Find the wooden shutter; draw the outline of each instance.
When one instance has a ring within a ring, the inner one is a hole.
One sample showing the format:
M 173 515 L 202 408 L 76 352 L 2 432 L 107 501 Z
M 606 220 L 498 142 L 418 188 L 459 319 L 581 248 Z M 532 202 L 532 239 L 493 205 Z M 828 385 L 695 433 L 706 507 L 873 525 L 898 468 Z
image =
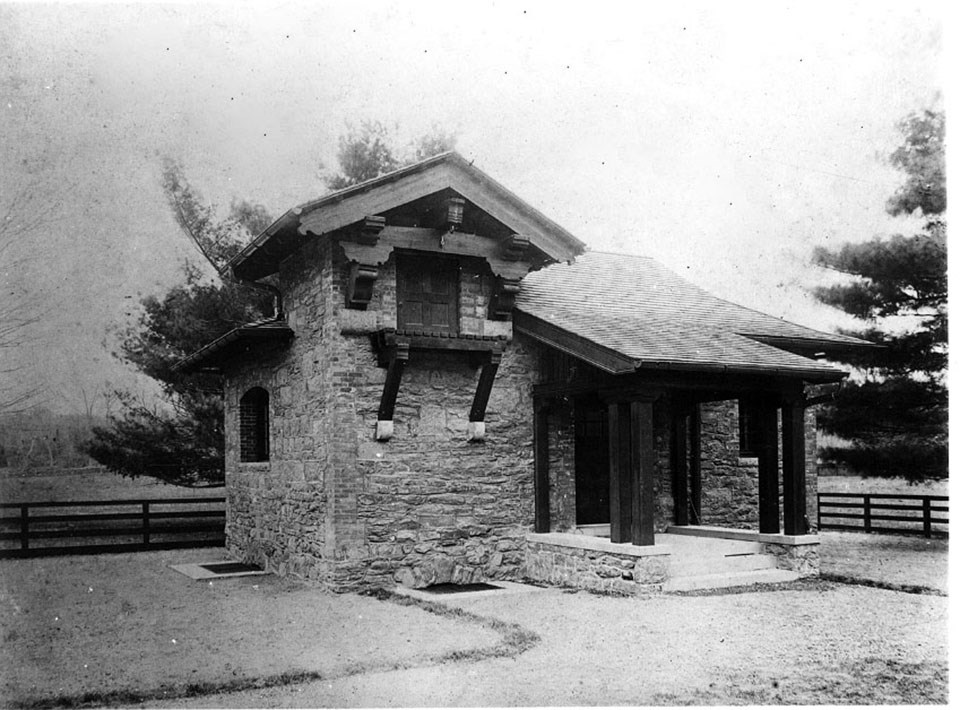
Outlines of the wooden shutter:
M 405 255 L 399 255 L 397 262 L 398 323 L 398 329 L 443 333 L 458 333 L 459 270 L 457 262 L 451 259 Z

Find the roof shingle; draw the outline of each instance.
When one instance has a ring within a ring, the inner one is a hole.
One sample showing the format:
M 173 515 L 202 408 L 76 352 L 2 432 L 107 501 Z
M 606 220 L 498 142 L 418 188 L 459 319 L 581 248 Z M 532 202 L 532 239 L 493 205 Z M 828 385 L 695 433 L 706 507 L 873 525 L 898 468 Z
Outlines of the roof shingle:
M 650 258 L 588 251 L 572 264 L 558 264 L 526 276 L 515 304 L 520 311 L 634 361 L 634 366 L 674 366 L 685 369 L 722 369 L 734 371 L 770 371 L 821 374 L 828 378 L 842 377 L 843 372 L 824 363 L 768 344 L 774 342 L 829 349 L 870 345 L 864 341 L 814 330 L 718 298 L 680 277 Z

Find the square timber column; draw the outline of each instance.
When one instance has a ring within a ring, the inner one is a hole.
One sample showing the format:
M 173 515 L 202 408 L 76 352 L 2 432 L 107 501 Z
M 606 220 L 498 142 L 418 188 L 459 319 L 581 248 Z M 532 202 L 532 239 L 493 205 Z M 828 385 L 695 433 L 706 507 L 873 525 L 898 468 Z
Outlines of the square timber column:
M 687 425 L 688 413 L 684 407 L 676 407 L 672 415 L 671 458 L 673 478 L 674 513 L 674 521 L 677 526 L 689 526 L 690 512 L 688 464 L 688 429 Z
M 783 470 L 783 505 L 784 533 L 788 535 L 803 535 L 807 533 L 806 508 L 805 412 L 801 399 L 794 399 L 786 402 L 782 408 Z
M 757 400 L 756 407 L 758 422 L 758 456 L 759 500 L 759 533 L 780 533 L 779 498 L 778 426 L 778 402 L 771 397 L 765 396 Z
M 654 545 L 654 496 L 655 460 L 653 426 L 653 400 L 631 401 L 630 406 L 632 425 L 632 454 L 631 465 L 633 482 L 631 540 L 634 545 Z
M 635 545 L 654 545 L 654 508 L 653 504 L 654 472 L 653 399 L 609 403 L 608 416 L 610 466 L 610 489 L 611 541 L 617 543 L 629 542 Z
M 549 409 L 547 403 L 535 401 L 534 410 L 534 517 L 534 530 L 538 533 L 550 532 L 549 445 Z
M 609 500 L 610 504 L 611 541 L 615 543 L 630 542 L 632 519 L 632 478 L 630 474 L 630 412 L 629 403 L 616 402 L 608 405 L 608 423 L 610 490 Z

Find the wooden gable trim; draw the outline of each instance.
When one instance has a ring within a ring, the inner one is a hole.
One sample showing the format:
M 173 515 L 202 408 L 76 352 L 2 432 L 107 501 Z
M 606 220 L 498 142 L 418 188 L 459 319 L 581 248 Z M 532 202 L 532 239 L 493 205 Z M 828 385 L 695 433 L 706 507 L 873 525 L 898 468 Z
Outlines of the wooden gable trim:
M 381 213 L 443 190 L 451 189 L 505 225 L 552 260 L 571 260 L 585 249 L 584 243 L 455 153 L 451 152 L 328 196 L 287 212 L 239 253 L 229 264 L 238 278 L 257 279 L 275 272 L 280 260 L 300 247 L 308 234 L 327 235 L 364 220 L 367 216 Z M 513 242 L 508 260 L 526 249 L 527 243 Z
M 478 257 L 486 260 L 495 275 L 502 278 L 520 280 L 529 270 L 529 264 L 512 258 L 514 245 L 525 240 L 518 234 L 503 241 L 475 234 L 456 232 L 450 233 L 440 229 L 417 227 L 386 226 L 381 229 L 377 238 L 362 241 L 349 232 L 338 238 L 348 261 L 373 266 L 382 266 L 396 249 L 419 251 L 457 257 Z
M 404 176 L 388 185 L 358 195 L 345 197 L 342 201 L 326 205 L 302 216 L 298 230 L 302 235 L 311 234 L 323 235 L 342 229 L 371 215 L 379 214 L 421 198 L 450 188 L 518 234 L 523 234 L 533 246 L 557 261 L 571 259 L 583 251 L 583 243 L 560 226 L 539 215 L 530 216 L 530 208 L 513 204 L 491 186 L 492 181 L 467 174 L 462 170 L 450 164 L 441 164 L 428 171 Z
M 422 171 L 402 175 L 366 191 L 356 194 L 346 193 L 339 199 L 304 210 L 298 231 L 302 234 L 311 233 L 321 235 L 341 229 L 370 215 L 378 214 L 448 188 L 454 191 L 517 233 L 522 234 L 536 247 L 555 260 L 570 260 L 583 251 L 585 244 L 554 222 L 521 200 L 511 192 L 456 155 Z

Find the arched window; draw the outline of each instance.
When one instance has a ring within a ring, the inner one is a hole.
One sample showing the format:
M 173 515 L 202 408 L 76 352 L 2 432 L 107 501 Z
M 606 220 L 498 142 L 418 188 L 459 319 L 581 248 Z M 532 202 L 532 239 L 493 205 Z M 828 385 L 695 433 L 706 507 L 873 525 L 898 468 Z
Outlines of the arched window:
M 269 460 L 269 396 L 265 388 L 255 387 L 247 391 L 240 399 L 240 462 L 256 462 Z

